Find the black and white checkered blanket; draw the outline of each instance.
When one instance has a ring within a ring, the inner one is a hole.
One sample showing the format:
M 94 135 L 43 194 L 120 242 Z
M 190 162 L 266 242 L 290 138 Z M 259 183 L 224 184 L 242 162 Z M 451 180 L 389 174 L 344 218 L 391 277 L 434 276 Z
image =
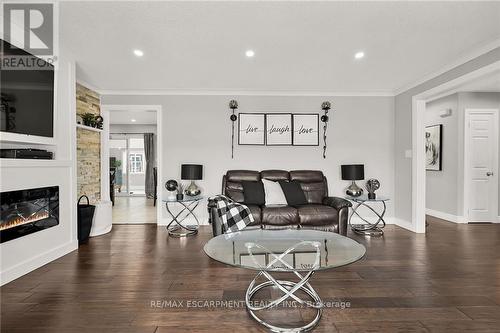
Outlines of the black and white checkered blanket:
M 217 196 L 209 198 L 209 200 L 213 200 L 216 204 L 216 208 L 218 216 L 220 217 L 226 233 L 236 232 L 243 230 L 246 226 L 255 221 L 249 209 L 246 205 L 235 202 L 231 199 L 225 196 L 221 195 L 217 195 Z

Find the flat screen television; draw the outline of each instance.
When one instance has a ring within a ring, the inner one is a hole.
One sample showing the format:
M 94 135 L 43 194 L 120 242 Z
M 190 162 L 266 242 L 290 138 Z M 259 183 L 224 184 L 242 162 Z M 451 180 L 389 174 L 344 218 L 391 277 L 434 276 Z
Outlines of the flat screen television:
M 12 47 L 10 43 L 0 39 L 1 43 L 0 54 L 1 65 L 0 82 L 1 103 L 0 114 L 0 131 L 5 132 L 39 136 L 46 137 L 53 137 L 54 129 L 54 66 L 39 58 L 36 60 L 44 63 L 44 69 L 9 69 L 2 64 L 11 56 L 32 57 L 36 57 L 24 50 Z

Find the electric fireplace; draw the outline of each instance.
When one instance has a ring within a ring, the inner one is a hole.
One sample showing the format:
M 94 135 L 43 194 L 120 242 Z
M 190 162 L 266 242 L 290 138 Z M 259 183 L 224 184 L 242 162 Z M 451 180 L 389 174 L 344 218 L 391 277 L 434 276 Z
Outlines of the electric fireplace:
M 1 218 L 0 223 L 0 243 L 6 242 L 23 236 L 55 226 L 59 224 L 59 186 L 20 190 L 5 192 L 0 193 Z

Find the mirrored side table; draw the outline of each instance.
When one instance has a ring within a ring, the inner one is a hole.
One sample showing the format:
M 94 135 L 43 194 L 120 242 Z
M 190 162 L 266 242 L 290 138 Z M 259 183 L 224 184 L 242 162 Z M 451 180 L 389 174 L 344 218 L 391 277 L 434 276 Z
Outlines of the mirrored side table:
M 203 198 L 202 196 L 198 196 L 194 197 L 184 196 L 184 199 L 178 200 L 175 198 L 169 198 L 161 200 L 165 203 L 167 212 L 171 215 L 171 220 L 166 227 L 169 235 L 173 237 L 184 237 L 193 235 L 197 234 L 199 226 L 199 221 L 196 215 L 195 210 Z M 188 225 L 183 222 L 190 216 L 194 217 L 197 225 Z M 178 213 L 174 214 L 170 208 L 177 204 L 181 204 L 182 208 Z
M 365 194 L 358 197 L 345 196 L 345 198 L 353 202 L 352 210 L 349 216 L 349 225 L 352 231 L 358 234 L 369 236 L 383 236 L 383 229 L 386 224 L 384 218 L 386 211 L 386 202 L 389 201 L 389 198 L 377 195 L 376 199 L 369 199 L 367 195 Z M 359 214 L 358 210 L 361 206 L 365 207 L 375 214 L 375 221 L 371 221 L 363 217 Z M 362 224 L 352 224 L 351 221 L 354 214 L 366 223 Z M 378 206 L 382 208 L 381 212 L 372 206 Z

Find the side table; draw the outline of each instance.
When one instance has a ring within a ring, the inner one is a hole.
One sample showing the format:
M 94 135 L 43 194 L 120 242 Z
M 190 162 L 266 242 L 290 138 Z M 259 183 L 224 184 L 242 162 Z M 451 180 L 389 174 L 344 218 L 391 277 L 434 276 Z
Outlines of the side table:
M 349 224 L 352 231 L 358 234 L 369 236 L 383 236 L 383 229 L 386 224 L 384 218 L 386 211 L 386 203 L 390 199 L 379 195 L 374 199 L 369 199 L 367 195 L 363 194 L 362 196 L 356 197 L 346 196 L 345 198 L 353 202 L 352 210 L 349 216 Z M 357 211 L 362 205 L 372 211 L 376 216 L 377 221 L 371 222 L 365 218 L 362 217 Z M 357 215 L 366 224 L 352 224 L 351 222 L 353 215 Z M 382 203 L 382 212 L 380 213 L 374 208 L 370 204 L 373 203 Z
M 193 235 L 197 234 L 199 226 L 199 221 L 194 211 L 197 207 L 203 198 L 202 196 L 198 196 L 194 197 L 185 196 L 183 200 L 178 200 L 174 198 L 171 199 L 169 198 L 162 200 L 165 203 L 167 212 L 171 215 L 171 220 L 166 227 L 169 235 L 173 237 L 184 237 Z M 171 211 L 170 206 L 176 204 L 180 204 L 183 208 L 176 215 Z M 193 216 L 196 222 L 196 225 L 187 225 L 182 222 L 189 216 Z

